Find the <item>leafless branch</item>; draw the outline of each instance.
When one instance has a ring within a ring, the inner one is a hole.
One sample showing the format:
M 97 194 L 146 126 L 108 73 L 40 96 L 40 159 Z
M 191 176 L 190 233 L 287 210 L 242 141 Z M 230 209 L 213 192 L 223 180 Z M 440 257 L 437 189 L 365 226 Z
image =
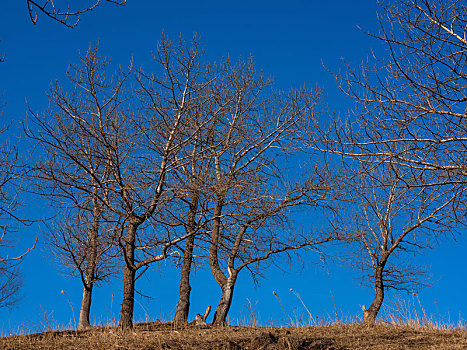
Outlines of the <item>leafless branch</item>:
M 32 23 L 36 24 L 38 20 L 38 12 L 42 13 L 53 20 L 58 22 L 69 28 L 77 27 L 81 15 L 91 11 L 101 4 L 101 0 L 94 0 L 88 4 L 78 8 L 74 8 L 69 4 L 63 4 L 64 8 L 59 8 L 61 0 L 43 0 L 39 1 L 31 0 L 26 0 L 29 16 Z M 103 0 L 102 2 L 106 2 L 124 6 L 127 0 Z

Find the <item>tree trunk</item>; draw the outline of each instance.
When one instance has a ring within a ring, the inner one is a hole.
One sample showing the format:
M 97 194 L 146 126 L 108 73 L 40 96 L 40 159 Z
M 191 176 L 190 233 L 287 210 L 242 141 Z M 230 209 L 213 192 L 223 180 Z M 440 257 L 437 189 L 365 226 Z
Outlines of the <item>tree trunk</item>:
M 91 325 L 89 321 L 90 315 L 91 302 L 93 285 L 92 282 L 89 286 L 84 286 L 83 290 L 83 294 L 78 324 L 78 330 L 83 330 L 91 327 Z
M 186 324 L 188 320 L 189 309 L 190 305 L 190 292 L 191 294 L 190 277 L 192 264 L 194 243 L 195 238 L 194 234 L 186 239 L 186 244 L 184 253 L 183 262 L 180 281 L 180 298 L 177 304 L 176 312 L 173 321 L 176 324 Z
M 86 262 L 87 264 L 85 272 L 85 279 L 83 282 L 83 294 L 78 324 L 78 330 L 86 329 L 92 327 L 89 321 L 93 287 L 95 276 L 95 272 L 97 264 L 99 244 L 99 238 L 100 220 L 102 213 L 102 209 L 96 197 L 97 190 L 94 186 L 93 191 L 93 219 L 90 233 L 89 234 L 89 244 L 88 251 L 86 255 Z
M 222 291 L 222 296 L 218 305 L 215 312 L 214 317 L 212 324 L 215 326 L 222 326 L 226 325 L 226 319 L 232 302 L 235 283 L 236 281 L 236 276 L 228 278 L 226 283 L 222 287 L 221 285 Z
M 375 272 L 375 290 L 376 294 L 371 306 L 366 310 L 363 306 L 364 318 L 363 323 L 367 325 L 372 326 L 375 324 L 376 318 L 381 307 L 384 299 L 384 291 L 383 276 L 383 272 L 384 266 L 378 265 Z
M 123 329 L 131 329 L 133 325 L 134 298 L 135 290 L 135 281 L 136 271 L 134 267 L 135 238 L 136 236 L 136 227 L 132 224 L 128 227 L 124 254 L 126 255 L 124 270 L 124 278 L 123 297 L 120 315 L 119 327 Z
M 187 237 L 183 260 L 180 282 L 180 298 L 177 304 L 176 312 L 173 321 L 176 324 L 186 324 L 188 320 L 189 309 L 190 305 L 190 292 L 191 294 L 190 277 L 193 258 L 193 253 L 195 238 L 195 222 L 199 196 L 194 194 L 191 200 L 187 217 L 187 227 L 186 232 L 191 235 Z

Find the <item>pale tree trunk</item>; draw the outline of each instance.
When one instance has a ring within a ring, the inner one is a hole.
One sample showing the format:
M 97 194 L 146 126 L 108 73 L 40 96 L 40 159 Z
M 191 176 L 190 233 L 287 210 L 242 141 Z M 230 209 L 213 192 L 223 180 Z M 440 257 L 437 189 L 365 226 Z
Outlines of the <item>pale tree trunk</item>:
M 83 294 L 78 323 L 78 330 L 85 329 L 91 327 L 90 321 L 90 314 L 92 295 L 96 267 L 97 265 L 97 260 L 99 245 L 99 237 L 100 219 L 102 212 L 102 210 L 95 195 L 93 197 L 93 220 L 90 235 L 90 242 L 86 258 L 86 262 L 87 264 L 85 272 L 85 279 L 83 282 Z
M 127 234 L 125 246 L 125 252 L 122 254 L 126 254 L 124 270 L 124 279 L 123 296 L 119 323 L 119 327 L 123 329 L 131 329 L 133 325 L 134 298 L 135 290 L 135 284 L 136 270 L 134 264 L 135 243 L 136 231 L 136 225 L 130 224 L 127 230 Z
M 191 269 L 193 260 L 193 253 L 195 238 L 195 227 L 196 211 L 198 204 L 198 196 L 194 195 L 192 198 L 189 209 L 187 220 L 187 233 L 191 235 L 187 237 L 184 253 L 180 282 L 180 297 L 177 306 L 173 322 L 177 324 L 187 324 L 190 305 L 190 295 L 191 291 L 190 280 Z
M 91 327 L 89 320 L 91 304 L 92 292 L 92 284 L 89 286 L 85 286 L 83 289 L 83 293 L 81 306 L 80 310 L 78 326 L 78 330 L 83 330 Z
M 384 294 L 383 273 L 384 265 L 379 264 L 376 268 L 375 275 L 375 293 L 376 291 L 375 297 L 371 305 L 368 309 L 363 308 L 364 316 L 363 323 L 367 325 L 372 326 L 375 324 L 376 318 L 381 307 L 384 299 Z
M 214 318 L 212 324 L 215 326 L 222 326 L 226 325 L 226 319 L 231 306 L 236 279 L 236 275 L 227 278 L 226 283 L 221 286 L 222 291 L 222 295 L 219 303 L 215 311 Z

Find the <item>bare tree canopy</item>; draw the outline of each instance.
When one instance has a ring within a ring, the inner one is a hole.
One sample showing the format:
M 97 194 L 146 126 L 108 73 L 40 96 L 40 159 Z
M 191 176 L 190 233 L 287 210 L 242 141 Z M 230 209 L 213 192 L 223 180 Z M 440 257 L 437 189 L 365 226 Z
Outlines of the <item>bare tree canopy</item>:
M 359 70 L 354 70 L 348 65 L 347 75 L 337 77 L 341 88 L 350 96 L 356 99 L 356 113 L 360 120 L 349 129 L 341 134 L 343 144 L 350 147 L 344 153 L 363 159 L 369 159 L 376 162 L 395 158 L 401 164 L 414 169 L 439 171 L 440 181 L 449 182 L 465 182 L 466 135 L 465 120 L 467 96 L 467 42 L 465 38 L 465 28 L 467 24 L 467 8 L 463 1 L 442 1 L 409 0 L 392 2 L 384 8 L 385 14 L 381 16 L 382 34 L 376 37 L 384 43 L 389 57 L 374 62 L 370 61 Z M 365 139 L 359 141 L 357 135 L 361 135 Z
M 202 84 L 190 85 L 191 95 L 179 127 L 178 138 L 185 141 L 175 154 L 171 170 L 166 177 L 167 191 L 173 198 L 164 211 L 166 221 L 183 228 L 186 238 L 180 284 L 180 298 L 174 319 L 175 323 L 187 323 L 191 288 L 189 284 L 192 263 L 205 260 L 193 257 L 193 250 L 197 248 L 203 258 L 207 254 L 211 270 L 222 291 L 222 297 L 214 316 L 214 325 L 225 324 L 238 274 L 243 268 L 249 270 L 256 281 L 277 254 L 308 247 L 314 247 L 331 239 L 329 235 L 300 235 L 300 228 L 291 229 L 290 215 L 299 210 L 328 204 L 337 194 L 337 176 L 328 170 L 326 161 L 318 161 L 316 156 L 300 173 L 293 165 L 288 166 L 288 160 L 309 159 L 304 143 L 317 119 L 320 110 L 321 91 L 303 88 L 287 92 L 275 91 L 273 81 L 256 69 L 252 59 L 224 59 L 219 62 L 201 66 L 195 72 Z M 178 62 L 185 51 L 193 50 L 193 46 L 177 45 L 174 54 L 164 60 Z M 300 180 L 291 180 L 292 174 Z
M 69 0 L 26 0 L 29 16 L 32 23 L 36 24 L 38 20 L 38 12 L 70 28 L 77 26 L 81 15 L 94 9 L 105 2 L 120 5 L 125 5 L 126 0 L 87 0 L 79 1 L 79 6 L 71 5 Z
M 370 59 L 357 70 L 346 64 L 346 74 L 336 76 L 340 88 L 356 102 L 354 113 L 356 120 L 334 125 L 333 131 L 324 139 L 323 149 L 341 155 L 356 180 L 356 216 L 350 227 L 356 232 L 355 238 L 361 249 L 357 259 L 369 274 L 376 296 L 369 309 L 364 309 L 365 322 L 373 324 L 383 301 L 385 288 L 401 289 L 414 288 L 423 283 L 421 270 L 405 264 L 407 255 L 431 247 L 442 234 L 455 234 L 460 226 L 465 224 L 466 209 L 464 200 L 467 180 L 465 167 L 467 132 L 465 120 L 467 109 L 467 43 L 465 33 L 467 22 L 467 8 L 463 1 L 400 0 L 382 3 L 383 13 L 380 17 L 381 34 L 372 35 L 382 42 L 386 49 L 387 57 Z M 398 254 L 402 259 L 396 264 Z
M 290 169 L 287 165 L 290 158 L 295 161 L 304 155 L 302 142 L 316 121 L 320 106 L 320 91 L 302 88 L 288 92 L 275 91 L 273 82 L 256 69 L 252 59 L 234 61 L 227 59 L 220 64 L 210 95 L 214 97 L 214 105 L 210 106 L 215 117 L 208 126 L 213 132 L 207 133 L 209 146 L 207 150 L 211 177 L 205 190 L 209 195 L 208 247 L 211 272 L 222 290 L 221 300 L 215 311 L 213 323 L 218 326 L 224 324 L 230 307 L 238 275 L 244 268 L 250 270 L 254 279 L 260 276 L 264 268 L 261 264 L 269 261 L 278 254 L 306 247 L 312 247 L 329 240 L 330 236 L 300 235 L 300 228 L 291 228 L 290 215 L 301 209 L 328 204 L 335 195 L 336 179 L 325 163 L 318 160 L 301 173 L 296 168 Z M 296 179 L 291 181 L 289 172 L 293 172 Z
M 347 184 L 352 190 L 350 212 L 347 220 L 347 229 L 339 229 L 350 242 L 348 257 L 348 263 L 360 269 L 364 275 L 362 282 L 375 290 L 375 298 L 368 309 L 363 306 L 365 323 L 373 325 L 384 300 L 385 290 L 391 289 L 414 292 L 430 283 L 426 268 L 410 261 L 426 249 L 434 247 L 438 239 L 442 234 L 455 232 L 458 225 L 456 213 L 461 193 L 461 184 L 454 188 L 442 186 L 424 186 L 414 171 L 395 163 L 383 163 L 376 169 L 363 162 L 360 167 L 354 168 L 354 183 Z
M 78 327 L 83 328 L 89 327 L 89 315 L 93 285 L 116 273 L 114 241 L 115 232 L 119 232 L 121 216 L 108 208 L 112 208 L 112 164 L 108 156 L 108 148 L 115 144 L 115 130 L 118 126 L 120 116 L 117 112 L 120 103 L 125 100 L 123 85 L 129 74 L 121 71 L 114 76 L 115 80 L 106 76 L 109 62 L 97 55 L 98 46 L 89 48 L 78 64 L 71 64 L 68 71 L 69 81 L 77 88 L 71 93 L 66 93 L 64 87 L 57 82 L 52 86 L 49 93 L 50 107 L 46 113 L 31 113 L 29 124 L 25 128 L 27 136 L 37 143 L 37 153 L 31 164 L 31 174 L 34 191 L 50 200 L 51 205 L 58 210 L 58 214 L 45 234 L 47 242 L 57 257 L 56 261 L 64 267 L 69 274 L 80 277 L 83 285 L 83 298 Z

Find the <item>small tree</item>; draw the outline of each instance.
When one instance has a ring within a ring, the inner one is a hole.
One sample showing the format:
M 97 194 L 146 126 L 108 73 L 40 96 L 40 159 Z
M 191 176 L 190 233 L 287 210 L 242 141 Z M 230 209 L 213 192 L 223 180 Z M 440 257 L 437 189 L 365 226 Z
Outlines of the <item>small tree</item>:
M 78 329 L 89 328 L 89 317 L 92 291 L 94 282 L 102 280 L 115 271 L 107 268 L 103 275 L 99 276 L 98 269 L 109 265 L 107 255 L 112 243 L 108 225 L 120 221 L 118 214 L 111 215 L 105 212 L 111 206 L 112 198 L 110 192 L 112 187 L 111 170 L 111 163 L 107 156 L 106 142 L 111 141 L 118 131 L 117 111 L 123 97 L 123 86 L 129 74 L 121 72 L 111 84 L 104 77 L 109 62 L 97 56 L 98 46 L 89 49 L 78 65 L 71 65 L 67 76 L 75 88 L 71 94 L 67 94 L 57 82 L 49 92 L 50 110 L 42 115 L 31 112 L 30 121 L 34 127 L 26 127 L 26 134 L 39 145 L 38 161 L 33 162 L 31 173 L 37 192 L 51 200 L 52 205 L 62 213 L 51 227 L 47 235 L 48 242 L 62 259 L 58 260 L 61 264 L 71 268 L 71 274 L 78 274 L 83 284 L 83 296 Z M 69 217 L 63 219 L 63 213 L 68 213 Z
M 405 242 L 416 232 L 417 241 L 409 241 L 413 245 L 434 240 L 437 232 L 430 230 L 434 225 L 440 227 L 464 223 L 466 210 L 463 199 L 467 181 L 465 167 L 467 131 L 465 121 L 467 94 L 467 72 L 465 27 L 467 23 L 467 8 L 463 1 L 398 0 L 381 2 L 383 13 L 380 17 L 381 33 L 373 35 L 386 47 L 387 56 L 368 62 L 356 71 L 347 65 L 346 74 L 337 76 L 338 83 L 342 90 L 356 101 L 354 112 L 356 119 L 343 126 L 335 127 L 336 133 L 325 138 L 326 150 L 343 155 L 346 161 L 366 169 L 364 178 L 376 179 L 376 196 L 361 205 L 374 215 L 364 219 L 374 231 L 389 230 L 385 235 L 397 237 L 387 247 L 376 244 L 372 252 L 376 264 L 370 263 L 370 270 L 376 278 L 376 268 L 384 272 L 384 263 L 394 251 L 399 251 L 397 236 Z M 376 286 L 378 296 L 366 314 L 365 319 L 373 323 L 382 301 L 384 282 Z M 407 224 L 390 230 L 384 227 L 395 221 Z M 388 185 L 383 183 L 382 175 L 387 176 Z M 384 206 L 379 203 L 389 203 L 389 212 Z M 368 226 L 365 236 L 372 232 Z M 389 191 L 393 185 L 395 193 Z M 419 248 L 428 246 L 422 243 Z
M 93 288 L 96 284 L 105 282 L 118 272 L 116 264 L 116 253 L 114 247 L 114 239 L 117 223 L 113 223 L 109 220 L 104 219 L 101 213 L 95 211 L 84 210 L 80 211 L 72 210 L 68 216 L 61 215 L 59 220 L 49 227 L 45 235 L 47 244 L 54 253 L 57 263 L 62 266 L 65 274 L 80 278 L 83 286 L 83 293 L 78 324 L 78 330 L 89 328 L 91 325 L 89 321 Z
M 352 244 L 349 248 L 356 253 L 350 255 L 350 264 L 358 267 L 366 274 L 364 278 L 375 290 L 375 296 L 369 308 L 363 306 L 364 324 L 373 325 L 384 300 L 385 290 L 404 290 L 412 292 L 428 284 L 424 268 L 410 263 L 411 257 L 419 255 L 424 250 L 433 246 L 441 233 L 453 231 L 457 225 L 455 213 L 460 200 L 457 196 L 461 186 L 457 184 L 452 187 L 424 186 L 423 181 L 430 180 L 425 177 L 420 185 L 421 180 L 418 174 L 395 163 L 383 163 L 376 169 L 363 164 L 354 178 L 356 182 L 352 188 L 353 200 L 351 210 L 355 213 L 351 220 L 347 234 Z

